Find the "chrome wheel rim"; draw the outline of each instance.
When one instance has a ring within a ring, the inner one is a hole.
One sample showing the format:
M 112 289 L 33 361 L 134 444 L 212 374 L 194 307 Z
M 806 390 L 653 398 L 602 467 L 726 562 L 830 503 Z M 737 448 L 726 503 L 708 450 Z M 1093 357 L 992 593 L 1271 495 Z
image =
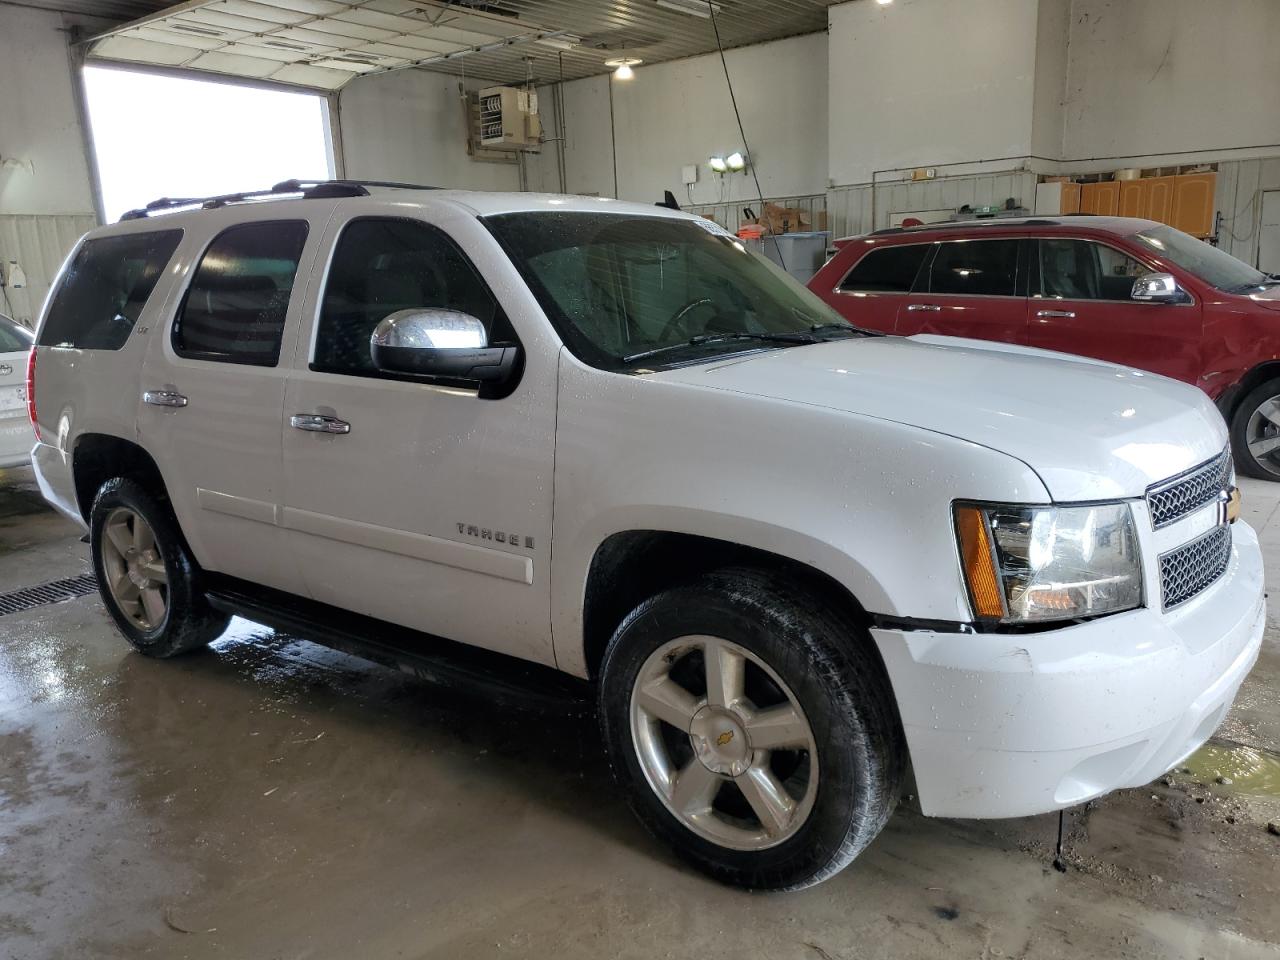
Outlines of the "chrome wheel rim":
M 168 609 L 168 591 L 167 576 L 162 554 L 156 542 L 154 532 L 141 515 L 127 508 L 119 507 L 111 511 L 102 528 L 100 551 L 107 589 L 120 612 L 139 629 L 149 632 L 163 625 Z
M 637 675 L 631 698 L 631 728 L 636 753 L 648 783 L 669 811 L 692 832 L 721 846 L 739 850 L 761 850 L 780 844 L 797 832 L 811 813 L 818 785 L 818 760 L 813 734 L 799 701 L 774 670 L 746 648 L 722 638 L 698 635 L 678 638 L 661 646 L 648 657 Z
M 1280 477 L 1280 396 L 1265 399 L 1252 413 L 1246 427 L 1246 443 L 1253 460 L 1263 469 L 1274 476 Z

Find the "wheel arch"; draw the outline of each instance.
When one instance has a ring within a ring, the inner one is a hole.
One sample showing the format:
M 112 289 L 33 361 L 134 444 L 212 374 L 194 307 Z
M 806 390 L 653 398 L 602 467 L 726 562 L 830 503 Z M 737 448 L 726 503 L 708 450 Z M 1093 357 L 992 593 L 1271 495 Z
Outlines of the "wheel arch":
M 162 501 L 167 501 L 167 491 L 161 472 L 154 458 L 142 447 L 134 442 L 114 435 L 99 433 L 86 433 L 76 438 L 71 457 L 72 475 L 78 509 L 87 525 L 95 497 L 102 484 L 115 477 L 123 477 L 133 480 Z
M 1234 384 L 1218 397 L 1216 403 L 1225 420 L 1230 424 L 1244 398 L 1257 387 L 1272 379 L 1280 379 L 1280 359 L 1271 359 L 1252 367 Z

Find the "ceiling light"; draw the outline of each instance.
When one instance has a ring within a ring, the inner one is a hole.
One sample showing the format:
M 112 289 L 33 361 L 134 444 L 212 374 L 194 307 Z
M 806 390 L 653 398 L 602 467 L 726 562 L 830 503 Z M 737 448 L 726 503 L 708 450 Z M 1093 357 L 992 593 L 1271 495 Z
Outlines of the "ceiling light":
M 894 0 L 877 0 L 878 4 L 884 6 L 891 4 Z
M 708 161 L 709 166 L 712 171 L 718 173 L 723 173 L 727 171 L 728 167 L 726 158 L 715 156 L 711 156 Z
M 667 9 L 696 16 L 705 19 L 710 19 L 711 15 L 720 13 L 720 5 L 706 0 L 656 0 L 657 6 Z
M 619 80 L 630 80 L 634 75 L 633 67 L 642 63 L 642 59 L 623 57 L 605 61 L 605 66 L 617 68 L 614 71 L 614 77 Z
M 566 51 L 572 50 L 578 46 L 581 42 L 581 38 L 568 34 L 561 34 L 557 36 L 544 38 L 534 41 L 536 44 L 555 49 Z
M 724 159 L 728 169 L 735 172 L 745 170 L 746 162 L 746 157 L 740 152 L 736 151 Z

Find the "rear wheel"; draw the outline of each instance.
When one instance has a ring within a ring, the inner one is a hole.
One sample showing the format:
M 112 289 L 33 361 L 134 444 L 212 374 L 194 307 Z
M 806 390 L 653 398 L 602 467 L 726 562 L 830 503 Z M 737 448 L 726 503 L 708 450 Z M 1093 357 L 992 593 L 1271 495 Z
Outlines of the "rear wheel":
M 210 608 L 198 583 L 199 570 L 180 534 L 170 511 L 142 487 L 131 480 L 116 478 L 101 486 L 90 515 L 91 554 L 102 600 L 117 626 L 135 648 L 147 655 L 163 659 L 206 645 L 224 630 L 230 618 Z
M 1239 473 L 1262 479 L 1280 480 L 1280 378 L 1266 382 L 1251 391 L 1242 399 L 1233 416 L 1230 429 L 1235 462 Z
M 760 570 L 725 570 L 653 597 L 628 616 L 613 637 L 604 659 L 600 689 L 601 722 L 613 769 L 641 821 L 680 855 L 721 881 L 751 888 L 798 888 L 817 883 L 842 869 L 877 835 L 894 809 L 905 762 L 905 750 L 887 679 L 864 630 L 791 581 Z

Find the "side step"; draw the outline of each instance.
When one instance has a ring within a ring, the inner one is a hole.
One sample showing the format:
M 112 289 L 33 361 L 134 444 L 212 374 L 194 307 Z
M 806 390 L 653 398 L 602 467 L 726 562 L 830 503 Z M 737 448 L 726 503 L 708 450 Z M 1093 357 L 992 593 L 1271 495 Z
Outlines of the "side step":
M 486 697 L 499 706 L 558 715 L 585 716 L 594 710 L 591 684 L 561 671 L 525 660 L 440 638 L 300 597 L 215 574 L 205 595 L 215 609 L 261 623 L 273 629 L 411 674 L 420 679 L 445 687 L 461 687 Z

